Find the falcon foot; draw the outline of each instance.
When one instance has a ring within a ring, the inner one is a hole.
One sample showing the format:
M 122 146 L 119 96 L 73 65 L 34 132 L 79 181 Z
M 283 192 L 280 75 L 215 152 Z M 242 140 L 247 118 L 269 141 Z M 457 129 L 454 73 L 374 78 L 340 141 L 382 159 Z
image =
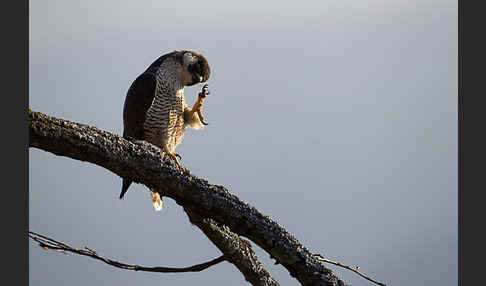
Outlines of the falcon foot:
M 201 91 L 198 96 L 198 99 L 194 105 L 192 109 L 192 113 L 197 112 L 198 116 L 200 120 L 203 125 L 210 125 L 204 121 L 204 118 L 202 114 L 201 109 L 203 102 L 207 95 L 211 94 L 210 93 L 208 89 L 208 85 L 206 84 L 202 87 Z
M 180 155 L 175 153 L 168 153 L 168 154 L 170 157 L 171 158 L 175 161 L 178 166 L 182 168 L 182 167 L 177 158 L 180 157 L 178 158 L 182 159 Z

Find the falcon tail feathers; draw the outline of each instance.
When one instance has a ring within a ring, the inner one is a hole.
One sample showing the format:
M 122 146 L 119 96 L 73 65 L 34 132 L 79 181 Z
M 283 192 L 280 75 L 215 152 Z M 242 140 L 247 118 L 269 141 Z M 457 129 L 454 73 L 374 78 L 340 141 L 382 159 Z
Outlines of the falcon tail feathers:
M 133 181 L 131 181 L 124 179 L 123 180 L 122 185 L 122 189 L 120 194 L 119 199 L 122 199 L 127 191 L 132 182 Z
M 162 205 L 163 205 L 162 199 L 159 193 L 154 191 L 150 190 L 150 194 L 152 199 L 152 201 L 155 211 L 160 211 L 162 209 Z

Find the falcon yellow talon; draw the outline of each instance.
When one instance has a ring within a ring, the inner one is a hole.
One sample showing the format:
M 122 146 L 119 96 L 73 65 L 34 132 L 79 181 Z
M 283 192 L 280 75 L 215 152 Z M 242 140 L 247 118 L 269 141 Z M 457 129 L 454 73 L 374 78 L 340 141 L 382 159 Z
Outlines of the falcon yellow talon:
M 197 112 L 197 114 L 200 120 L 203 125 L 210 125 L 204 121 L 204 118 L 202 114 L 200 108 Z
M 168 153 L 168 154 L 170 157 L 171 158 L 176 162 L 178 166 L 182 168 L 182 167 L 177 158 L 178 155 L 180 158 L 180 155 L 173 153 Z
M 198 99 L 191 110 L 191 112 L 192 114 L 197 113 L 198 116 L 200 120 L 203 125 L 210 125 L 204 121 L 204 118 L 201 111 L 202 105 L 206 96 L 210 94 L 209 89 L 208 91 L 208 86 L 206 83 L 202 88 L 201 92 L 198 95 Z

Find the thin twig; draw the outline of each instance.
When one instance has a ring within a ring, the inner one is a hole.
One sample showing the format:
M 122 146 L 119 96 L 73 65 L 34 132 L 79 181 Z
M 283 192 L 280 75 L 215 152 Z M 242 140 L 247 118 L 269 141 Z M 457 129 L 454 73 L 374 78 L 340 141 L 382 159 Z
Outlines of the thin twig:
M 359 272 L 359 266 L 354 267 L 354 268 L 350 266 L 342 264 L 342 263 L 330 260 L 325 258 L 320 254 L 314 254 L 315 257 L 320 261 L 336 265 L 341 267 L 352 271 L 353 272 L 354 272 L 360 276 L 376 284 L 382 286 L 386 286 L 386 284 L 379 282 Z
M 167 267 L 147 267 L 143 266 L 126 264 L 101 256 L 94 250 L 87 247 L 84 249 L 78 249 L 40 234 L 28 230 L 28 234 L 30 238 L 39 243 L 39 246 L 47 250 L 52 250 L 65 253 L 69 252 L 90 257 L 104 262 L 115 267 L 128 270 L 153 272 L 168 273 L 195 272 L 198 272 L 206 269 L 214 265 L 227 260 L 224 255 L 210 261 L 188 267 L 179 268 Z

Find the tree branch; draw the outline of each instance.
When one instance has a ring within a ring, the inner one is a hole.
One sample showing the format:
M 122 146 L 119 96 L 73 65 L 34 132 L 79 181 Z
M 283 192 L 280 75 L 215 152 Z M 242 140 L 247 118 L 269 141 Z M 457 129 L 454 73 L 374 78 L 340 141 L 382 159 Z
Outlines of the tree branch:
M 354 268 L 350 267 L 352 266 L 345 265 L 339 262 L 334 261 L 324 258 L 322 255 L 318 254 L 314 254 L 317 258 L 318 256 L 318 260 L 321 261 L 328 263 L 347 269 L 372 282 L 378 285 L 382 286 L 386 286 L 386 284 L 379 282 L 365 275 L 359 271 L 360 267 L 358 266 L 357 266 Z
M 64 243 L 55 240 L 46 236 L 30 231 L 28 233 L 29 237 L 39 243 L 39 246 L 47 250 L 53 250 L 59 252 L 69 252 L 93 258 L 104 262 L 115 267 L 128 270 L 153 272 L 168 273 L 195 272 L 199 272 L 223 261 L 227 260 L 224 255 L 205 263 L 195 265 L 188 267 L 179 268 L 167 267 L 149 267 L 127 264 L 103 257 L 94 250 L 87 247 L 84 249 L 80 249 L 74 248 Z
M 253 285 L 278 286 L 279 284 L 264 268 L 257 258 L 249 242 L 242 239 L 235 233 L 234 233 L 226 226 L 217 224 L 214 220 L 207 218 L 203 218 L 191 211 L 185 210 L 191 223 L 199 227 L 205 234 L 224 254 L 227 258 L 227 260 L 233 263 L 240 271 L 244 275 L 245 279 Z
M 158 190 L 164 196 L 170 197 L 192 214 L 196 214 L 203 218 L 209 218 L 222 225 L 226 225 L 231 231 L 248 238 L 265 250 L 289 271 L 290 275 L 294 277 L 303 285 L 345 285 L 342 281 L 295 238 L 270 217 L 265 216 L 252 206 L 232 194 L 224 186 L 213 185 L 204 180 L 194 176 L 186 168 L 179 168 L 158 148 L 148 143 L 135 144 L 114 134 L 85 125 L 51 117 L 41 113 L 29 111 L 29 125 L 30 129 L 29 140 L 30 146 L 38 148 L 55 154 L 93 163 L 103 167 L 122 177 Z

